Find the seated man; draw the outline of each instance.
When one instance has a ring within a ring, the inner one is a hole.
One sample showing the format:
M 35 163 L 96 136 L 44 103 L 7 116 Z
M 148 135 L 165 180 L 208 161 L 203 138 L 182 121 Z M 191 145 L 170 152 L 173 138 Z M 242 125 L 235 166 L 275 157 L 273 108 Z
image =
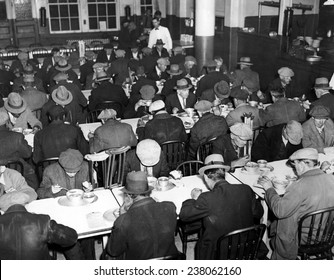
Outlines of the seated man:
M 317 151 L 312 148 L 305 148 L 297 151 L 292 154 L 289 159 L 294 166 L 298 179 L 287 188 L 284 196 L 280 196 L 273 187 L 272 182 L 266 177 L 261 177 L 258 183 L 262 185 L 266 191 L 265 194 L 265 199 L 270 209 L 278 219 L 277 223 L 275 227 L 276 231 L 275 237 L 270 240 L 273 250 L 272 259 L 289 259 L 294 260 L 297 258 L 298 246 L 298 222 L 302 216 L 310 212 L 330 207 L 333 207 L 334 195 L 334 176 L 326 174 L 319 168 L 318 163 L 319 156 Z M 307 235 L 302 233 L 301 240 L 301 244 L 307 240 Z
M 204 91 L 203 92 L 200 98 L 202 100 L 206 100 L 213 103 L 214 107 L 215 106 L 222 104 L 227 104 L 232 101 L 229 99 L 230 93 L 230 89 L 229 85 L 226 81 L 222 80 L 214 85 L 214 87 L 206 90 Z
M 157 39 L 154 46 L 152 46 L 152 56 L 156 58 L 156 59 L 163 58 L 167 58 L 169 57 L 169 53 L 166 48 L 164 48 L 165 43 L 161 40 L 163 39 Z
M 169 75 L 167 74 L 166 70 L 168 65 L 170 65 L 169 60 L 166 58 L 159 58 L 156 63 L 155 67 L 154 68 L 150 73 L 149 71 L 147 78 L 156 81 L 165 81 L 167 80 Z M 146 71 L 148 70 L 146 69 L 145 69 Z M 145 67 L 145 64 L 144 65 Z
M 125 165 L 125 169 L 124 173 L 126 178 L 127 173 L 134 171 L 144 171 L 148 176 L 152 176 L 157 178 L 163 176 L 169 176 L 170 170 L 166 161 L 165 156 L 161 149 L 161 148 L 157 142 L 151 139 L 146 139 L 139 142 L 136 148 L 131 150 L 127 153 Z
M 138 172 L 132 172 L 127 175 L 126 185 L 123 191 L 125 194 L 125 201 L 120 210 L 120 215 L 115 222 L 106 249 L 108 255 L 115 258 L 120 258 L 130 260 L 141 260 L 160 257 L 177 254 L 174 237 L 177 217 L 175 205 L 171 202 L 157 202 L 149 196 L 152 188 L 148 186 L 147 175 L 143 172 Z
M 253 120 L 253 128 L 255 129 L 261 126 L 261 121 L 259 117 L 259 109 L 255 107 L 250 106 L 247 102 L 247 100 L 249 96 L 247 91 L 243 89 L 239 86 L 232 88 L 230 96 L 233 97 L 233 101 L 235 106 L 235 109 L 229 113 L 226 117 L 226 121 L 229 127 L 235 124 L 236 123 L 244 122 L 244 114 L 250 114 L 254 117 Z
M 47 260 L 51 259 L 49 252 L 48 244 L 54 244 L 64 247 L 68 247 L 75 244 L 78 236 L 75 230 L 62 224 L 58 224 L 47 215 L 29 213 L 23 205 L 16 204 L 9 207 L 7 211 L 2 215 L 0 217 L 0 260 Z M 26 231 L 28 227 L 30 231 Z
M 156 82 L 147 78 L 146 76 L 144 67 L 141 65 L 139 66 L 138 66 L 135 72 L 135 76 L 134 79 L 135 83 L 133 85 L 132 83 L 131 91 L 131 95 L 140 94 L 140 90 L 142 86 L 146 85 L 150 85 L 153 86 L 158 92 L 158 90 L 156 86 Z
M 298 92 L 293 89 L 292 82 L 292 78 L 294 74 L 293 70 L 287 67 L 281 67 L 278 71 L 278 73 L 279 77 L 275 79 L 271 82 L 269 84 L 267 90 L 268 93 L 272 91 L 282 91 L 285 93 L 284 97 L 289 98 L 299 97 Z
M 18 171 L 11 169 L 5 167 L 1 161 L 0 163 L 0 210 L 5 211 L 11 206 L 15 204 L 26 204 L 32 201 L 37 199 L 37 195 L 35 191 L 30 187 L 29 187 L 27 183 L 23 177 Z
M 205 100 L 200 100 L 195 106 L 195 108 L 199 113 L 201 117 L 195 124 L 192 128 L 190 132 L 191 133 L 189 145 L 189 159 L 196 159 L 196 154 L 198 147 L 211 139 L 218 136 L 227 134 L 228 128 L 225 118 L 221 116 L 217 116 L 211 113 L 212 103 Z
M 192 93 L 189 91 L 192 86 L 188 81 L 188 80 L 184 78 L 178 81 L 177 80 L 175 90 L 176 88 L 176 93 L 169 94 L 166 98 L 165 102 L 166 106 L 166 109 L 168 113 L 173 114 L 179 113 L 184 111 L 185 108 L 193 108 L 197 100 L 196 95 Z
M 213 159 L 211 154 L 205 161 L 207 164 L 199 170 L 200 175 L 204 176 L 204 180 L 207 186 L 210 191 L 202 193 L 200 189 L 194 188 L 191 193 L 191 198 L 183 202 L 179 216 L 182 221 L 187 222 L 191 222 L 202 219 L 203 228 L 203 232 L 199 240 L 196 245 L 196 259 L 215 259 L 215 251 L 217 244 L 217 239 L 221 236 L 235 230 L 248 227 L 254 225 L 254 218 L 259 219 L 263 216 L 263 210 L 260 202 L 256 200 L 255 195 L 251 188 L 244 184 L 229 184 L 225 179 L 225 172 L 231 168 L 223 163 L 225 162 L 218 163 Z M 212 164 L 213 160 L 216 163 Z
M 72 124 L 65 122 L 66 113 L 65 109 L 61 106 L 54 105 L 48 112 L 49 118 L 51 123 L 46 127 L 40 131 L 37 132 L 34 138 L 34 142 L 33 161 L 37 163 L 42 160 L 49 158 L 55 157 L 59 157 L 60 153 L 70 148 L 78 150 L 85 156 L 89 151 L 89 147 L 88 143 L 84 137 L 80 127 L 72 125 Z
M 324 153 L 324 148 L 329 147 L 334 147 L 334 125 L 333 121 L 329 118 L 330 112 L 328 108 L 321 105 L 316 105 L 311 109 L 310 114 L 311 118 L 305 122 L 302 126 L 303 130 L 303 135 L 302 144 L 304 148 L 315 148 L 319 153 Z
M 128 119 L 129 118 L 139 118 L 144 116 L 148 114 L 148 109 L 149 107 L 152 103 L 153 102 L 157 100 L 162 100 L 162 96 L 160 94 L 156 94 L 157 92 L 157 87 L 155 87 L 151 85 L 145 84 L 147 85 L 142 86 L 140 90 L 139 89 L 139 94 L 135 94 L 131 95 L 128 106 L 127 107 L 124 113 L 124 118 Z
M 9 119 L 6 124 L 9 129 L 18 128 L 26 129 L 28 128 L 32 128 L 34 132 L 42 128 L 42 124 L 35 116 L 27 106 L 27 102 L 17 93 L 13 92 L 8 95 L 8 99 L 4 103 L 4 107 L 0 109 L 0 110 L 4 111 L 8 113 Z
M 177 140 L 180 141 L 187 141 L 187 135 L 182 121 L 179 117 L 172 116 L 166 112 L 165 107 L 165 103 L 161 100 L 157 100 L 150 105 L 149 110 L 152 115 L 153 115 L 153 119 L 148 121 L 146 124 L 142 123 L 140 125 L 137 129 L 137 133 L 139 141 L 146 138 L 152 139 L 156 141 L 160 144 L 167 141 Z
M 315 84 L 314 87 L 315 93 L 318 99 L 312 103 L 311 108 L 317 105 L 321 105 L 327 107 L 330 111 L 330 117 L 334 122 L 334 96 L 331 91 L 332 89 L 327 78 L 325 77 L 320 77 L 315 80 Z
M 266 160 L 270 162 L 289 158 L 294 152 L 302 148 L 301 141 L 303 137 L 303 132 L 302 127 L 300 123 L 296 121 L 291 121 L 286 124 L 282 124 L 271 127 L 265 129 L 259 134 L 254 143 L 252 149 L 252 161 L 256 161 L 261 159 Z
M 225 164 L 230 165 L 232 170 L 237 167 L 241 167 L 245 165 L 251 159 L 248 155 L 248 151 L 246 151 L 248 141 L 252 140 L 253 135 L 253 131 L 251 130 L 250 126 L 244 123 L 236 123 L 230 127 L 230 134 L 225 134 L 218 136 L 216 140 L 213 143 L 212 152 L 223 156 L 225 160 Z
M 306 116 L 303 107 L 296 101 L 287 99 L 284 95 L 284 91 L 280 90 L 272 90 L 271 93 L 272 99 L 274 103 L 266 108 L 265 110 L 260 110 L 259 114 L 263 124 L 269 127 L 280 124 L 289 122 L 290 120 L 294 120 L 302 123 L 306 120 Z
M 180 68 L 178 64 L 172 64 L 171 63 L 169 71 L 168 69 L 167 72 L 169 75 L 170 76 L 163 85 L 163 87 L 161 91 L 161 93 L 164 97 L 165 98 L 169 95 L 174 93 L 175 92 L 175 88 L 178 80 L 182 79 L 183 75 L 183 72 Z M 190 79 L 189 82 L 190 84 Z
M 111 109 L 105 109 L 99 114 L 98 119 L 102 120 L 103 125 L 97 128 L 94 132 L 88 135 L 89 139 L 90 153 L 95 153 L 103 151 L 109 149 L 114 148 L 118 148 L 124 146 L 136 146 L 137 140 L 135 135 L 132 129 L 131 125 L 121 122 L 115 119 L 117 114 L 115 110 Z

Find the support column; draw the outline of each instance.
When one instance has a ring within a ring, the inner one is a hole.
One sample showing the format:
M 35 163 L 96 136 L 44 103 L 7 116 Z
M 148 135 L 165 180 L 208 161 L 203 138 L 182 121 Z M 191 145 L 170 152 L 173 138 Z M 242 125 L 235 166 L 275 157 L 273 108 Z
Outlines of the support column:
M 215 22 L 215 0 L 196 0 L 195 5 L 195 55 L 197 59 L 199 69 L 201 69 L 206 62 L 213 59 L 214 49 Z
M 284 12 L 287 6 L 288 7 L 292 7 L 292 0 L 281 0 L 280 3 L 279 21 L 278 32 L 279 35 L 283 35 L 282 32 L 283 32 L 284 16 Z

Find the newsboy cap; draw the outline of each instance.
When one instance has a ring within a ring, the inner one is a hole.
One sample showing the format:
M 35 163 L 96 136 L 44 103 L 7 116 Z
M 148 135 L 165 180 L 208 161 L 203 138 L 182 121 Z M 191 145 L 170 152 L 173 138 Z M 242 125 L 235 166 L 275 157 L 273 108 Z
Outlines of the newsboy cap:
M 289 160 L 293 161 L 296 160 L 306 159 L 313 160 L 318 160 L 318 152 L 316 149 L 312 148 L 302 148 L 304 149 L 300 149 L 295 152 L 290 156 Z

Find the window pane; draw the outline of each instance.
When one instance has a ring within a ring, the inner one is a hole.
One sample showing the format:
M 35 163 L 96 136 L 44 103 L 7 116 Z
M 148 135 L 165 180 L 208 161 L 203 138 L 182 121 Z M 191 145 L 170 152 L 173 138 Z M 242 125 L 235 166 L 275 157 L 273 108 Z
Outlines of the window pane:
M 99 21 L 106 21 L 108 19 L 105 17 L 99 17 Z
M 51 30 L 54 31 L 59 31 L 60 29 L 59 20 L 57 19 L 51 19 Z
M 97 9 L 95 4 L 92 4 L 88 5 L 88 12 L 89 16 L 96 16 L 97 14 Z
M 80 29 L 79 22 L 79 18 L 73 18 L 75 19 L 71 19 L 71 30 L 78 30 Z
M 145 0 L 141 0 L 141 5 L 145 5 Z
M 68 11 L 68 5 L 60 5 L 60 17 L 67 17 L 69 16 Z
M 77 3 L 77 0 L 69 0 L 70 3 Z
M 108 13 L 109 17 L 111 15 L 116 15 L 116 5 L 114 4 L 108 4 Z
M 99 4 L 98 7 L 98 14 L 101 16 L 105 16 L 106 14 L 106 5 L 104 4 Z
M 108 17 L 108 24 L 107 28 L 110 29 L 115 28 L 117 27 L 116 18 L 117 17 Z
M 59 0 L 59 3 L 67 3 L 69 1 L 65 0 Z
M 96 0 L 89 0 L 86 2 L 96 2 Z
M 144 15 L 146 10 L 145 7 L 141 7 L 141 15 Z
M 97 18 L 93 17 L 95 18 L 89 18 L 89 28 L 92 29 L 98 29 L 98 23 Z
M 78 11 L 78 6 L 76 5 L 70 5 L 70 16 L 73 17 L 77 17 L 79 16 Z
M 57 0 L 49 0 L 49 3 L 57 3 Z
M 152 0 L 146 0 L 146 5 L 152 5 Z
M 51 19 L 53 17 L 59 17 L 58 8 L 58 6 L 51 6 L 51 4 L 49 8 L 50 14 Z
M 66 31 L 66 30 L 70 30 L 69 19 L 61 19 L 61 30 Z

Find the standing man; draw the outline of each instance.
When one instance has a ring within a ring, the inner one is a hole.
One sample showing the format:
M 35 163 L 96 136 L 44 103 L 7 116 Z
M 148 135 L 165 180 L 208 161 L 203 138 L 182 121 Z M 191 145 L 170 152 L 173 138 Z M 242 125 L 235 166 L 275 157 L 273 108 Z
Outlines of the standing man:
M 271 240 L 273 250 L 272 259 L 290 259 L 294 260 L 297 258 L 298 246 L 298 222 L 302 216 L 310 212 L 334 206 L 334 176 L 326 174 L 318 167 L 318 151 L 312 148 L 305 148 L 297 151 L 290 156 L 290 160 L 294 166 L 299 179 L 287 187 L 285 194 L 281 197 L 275 190 L 271 181 L 266 177 L 261 177 L 259 183 L 265 188 L 265 199 L 269 207 L 278 219 L 276 227 L 276 234 Z M 305 233 L 301 235 L 301 245 L 308 238 Z
M 333 88 L 330 87 L 328 79 L 326 77 L 316 78 L 314 88 L 316 95 L 318 99 L 312 103 L 311 108 L 312 108 L 317 105 L 322 105 L 326 107 L 330 110 L 330 117 L 333 121 L 334 119 L 334 95 L 329 91 Z
M 150 33 L 149 36 L 148 48 L 152 48 L 155 43 L 156 43 L 158 39 L 160 39 L 166 44 L 165 47 L 171 56 L 171 52 L 173 47 L 172 39 L 169 31 L 168 28 L 161 26 L 160 25 L 160 20 L 157 18 L 153 18 L 152 22 L 153 26 L 153 28 Z

